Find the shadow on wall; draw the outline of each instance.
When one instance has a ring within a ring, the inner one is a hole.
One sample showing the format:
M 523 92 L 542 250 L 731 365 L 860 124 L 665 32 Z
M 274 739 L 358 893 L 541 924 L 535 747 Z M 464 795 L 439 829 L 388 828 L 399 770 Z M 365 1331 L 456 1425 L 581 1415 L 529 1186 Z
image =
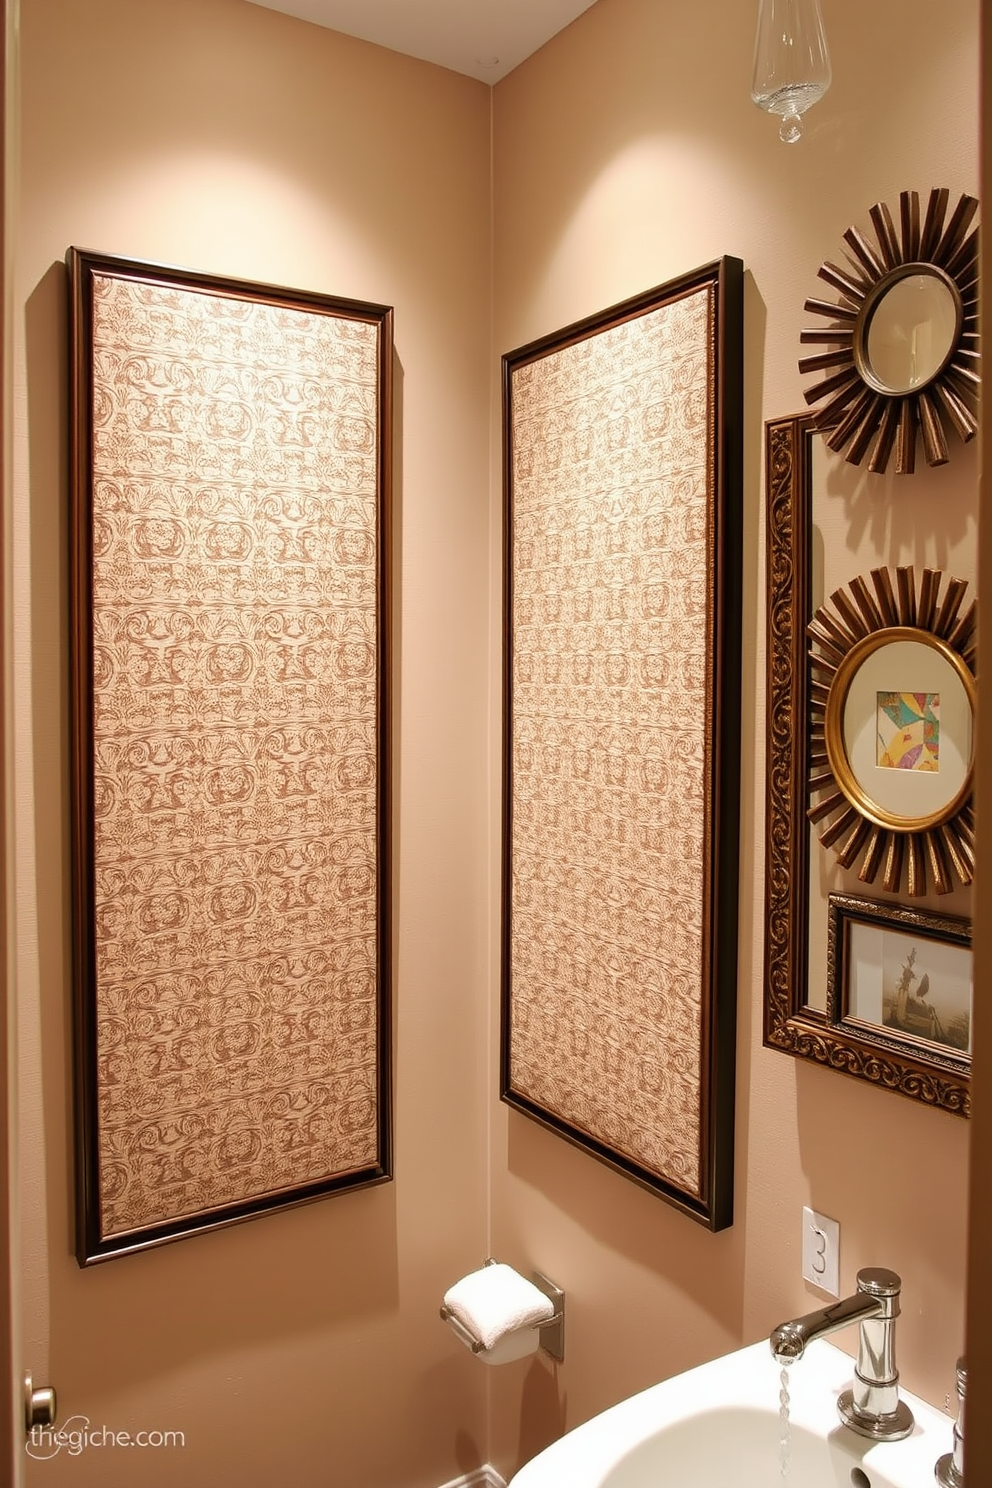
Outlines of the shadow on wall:
M 841 504 L 847 532 L 846 547 L 853 554 L 868 540 L 879 555 L 878 562 L 894 566 L 912 561 L 920 572 L 927 566 L 954 571 L 949 554 L 975 532 L 970 495 L 977 487 L 980 468 L 978 439 L 963 445 L 952 432 L 949 439 L 949 465 L 928 468 L 919 449 L 917 470 L 911 475 L 897 475 L 892 467 L 883 475 L 868 474 L 867 470 L 824 458 L 820 463 L 827 468 L 824 494 L 828 502 Z M 820 452 L 819 441 L 814 441 L 814 465 Z
M 660 1198 L 524 1116 L 511 1111 L 508 1132 L 508 1168 L 513 1175 L 539 1192 L 545 1204 L 556 1207 L 611 1254 L 619 1254 L 650 1271 L 706 1310 L 725 1329 L 728 1318 L 739 1314 L 743 1262 L 742 1227 L 737 1224 L 714 1236 Z M 532 1263 L 552 1273 L 568 1296 L 566 1329 L 581 1322 L 584 1298 L 568 1276 L 546 1256 L 535 1255 Z M 713 1247 L 714 1267 L 701 1276 L 699 1266 L 699 1245 Z M 602 1305 L 606 1299 L 589 1297 L 589 1307 Z
M 557 1364 L 539 1355 L 533 1357 L 527 1370 L 521 1394 L 518 1443 L 514 1471 L 563 1434 L 566 1430 L 568 1397 L 567 1391 L 560 1389 Z

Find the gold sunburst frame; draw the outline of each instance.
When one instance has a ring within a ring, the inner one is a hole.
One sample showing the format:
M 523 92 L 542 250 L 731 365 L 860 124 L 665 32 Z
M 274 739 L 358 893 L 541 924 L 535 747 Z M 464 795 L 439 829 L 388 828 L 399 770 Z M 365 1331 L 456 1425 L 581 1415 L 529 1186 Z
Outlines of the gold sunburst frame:
M 851 226 L 843 235 L 850 250 L 843 268 L 827 260 L 817 275 L 840 294 L 839 302 L 808 298 L 804 310 L 830 320 L 829 327 L 801 331 L 801 343 L 835 348 L 800 359 L 801 373 L 829 372 L 804 394 L 828 446 L 856 465 L 868 455 L 868 471 L 884 473 L 894 449 L 896 474 L 914 472 L 918 430 L 927 464 L 938 465 L 948 462 L 945 420 L 966 443 L 978 432 L 975 405 L 980 391 L 978 310 L 979 292 L 978 227 L 970 230 L 979 206 L 977 199 L 963 194 L 945 227 L 949 196 L 947 188 L 932 189 L 923 221 L 918 192 L 901 192 L 899 232 L 886 203 L 877 203 L 870 211 L 875 240 Z M 941 281 L 954 298 L 958 324 L 946 355 L 929 380 L 910 391 L 888 390 L 872 372 L 867 350 L 868 331 L 877 309 L 890 290 L 910 275 L 928 275 Z
M 938 806 L 931 805 L 916 814 L 898 813 L 878 800 L 852 765 L 846 740 L 845 710 L 856 673 L 885 647 L 899 643 L 924 646 L 962 697 L 972 734 L 976 695 L 975 676 L 977 603 L 961 611 L 968 583 L 951 577 L 941 599 L 942 571 L 925 568 L 918 592 L 913 567 L 897 567 L 895 590 L 888 568 L 871 570 L 871 589 L 860 575 L 830 597 L 809 623 L 810 689 L 809 821 L 819 826 L 822 846 L 833 849 L 843 867 L 851 868 L 860 861 L 859 881 L 873 884 L 881 870 L 884 889 L 898 893 L 905 869 L 909 896 L 925 895 L 930 882 L 939 895 L 971 883 L 974 872 L 974 815 L 972 803 L 972 744 L 969 738 L 958 783 Z

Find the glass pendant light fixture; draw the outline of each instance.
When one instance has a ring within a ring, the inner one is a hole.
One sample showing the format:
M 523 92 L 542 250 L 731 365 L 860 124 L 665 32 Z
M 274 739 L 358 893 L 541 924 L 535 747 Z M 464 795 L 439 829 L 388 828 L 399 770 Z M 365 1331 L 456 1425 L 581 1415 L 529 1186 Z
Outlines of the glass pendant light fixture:
M 796 143 L 802 136 L 802 115 L 823 97 L 831 82 L 830 60 L 818 0 L 760 0 L 751 95 L 756 105 L 781 118 L 780 137 L 785 143 Z

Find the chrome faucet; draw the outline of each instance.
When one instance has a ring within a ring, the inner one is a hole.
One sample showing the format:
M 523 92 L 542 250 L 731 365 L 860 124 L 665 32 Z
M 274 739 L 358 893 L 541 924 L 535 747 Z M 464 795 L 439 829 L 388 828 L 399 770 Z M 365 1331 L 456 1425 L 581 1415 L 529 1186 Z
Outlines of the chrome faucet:
M 856 1294 L 817 1311 L 777 1326 L 769 1337 L 774 1359 L 786 1366 L 800 1359 L 810 1342 L 856 1322 L 860 1324 L 859 1348 L 852 1388 L 841 1393 L 837 1408 L 842 1422 L 860 1434 L 879 1442 L 903 1439 L 913 1431 L 914 1420 L 911 1411 L 898 1394 L 898 1372 L 895 1365 L 895 1319 L 899 1315 L 900 1275 L 883 1268 L 868 1268 L 858 1272 Z
M 967 1387 L 967 1370 L 965 1358 L 960 1358 L 957 1362 L 956 1375 L 959 1409 L 953 1432 L 953 1452 L 939 1458 L 935 1468 L 935 1479 L 940 1488 L 964 1488 L 965 1481 L 963 1457 L 964 1448 L 965 1410 Z

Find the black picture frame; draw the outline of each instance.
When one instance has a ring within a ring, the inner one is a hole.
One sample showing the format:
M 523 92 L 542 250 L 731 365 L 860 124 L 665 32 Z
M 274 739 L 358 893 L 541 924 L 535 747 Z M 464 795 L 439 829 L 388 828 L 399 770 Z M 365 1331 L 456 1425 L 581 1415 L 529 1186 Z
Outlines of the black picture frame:
M 973 997 L 972 931 L 969 919 L 835 892 L 828 899 L 827 1017 L 830 1025 L 878 1059 L 890 1079 L 898 1078 L 903 1093 L 926 1101 L 933 1081 L 956 1082 L 966 1096 L 971 1074 L 970 1031 Z
M 388 307 L 71 249 L 67 256 L 70 284 L 70 746 L 78 1262 L 87 1265 L 392 1177 L 390 931 L 390 520 L 393 314 Z
M 504 770 L 501 1086 L 503 1100 L 715 1231 L 732 1223 L 739 813 L 743 320 L 743 264 L 728 256 L 522 347 L 503 357 L 504 515 Z M 598 727 L 593 770 L 624 772 L 625 734 L 630 771 L 641 770 L 644 792 L 599 782 L 604 820 L 612 815 L 617 840 L 600 854 L 589 812 L 567 842 L 554 814 L 590 806 L 585 783 L 556 778 L 555 738 L 580 772 L 579 743 Z M 680 639 L 695 660 L 682 668 L 684 725 L 665 718 L 653 690 L 666 696 L 665 661 L 650 659 L 671 636 L 666 607 L 684 581 L 694 586 Z M 581 936 L 614 890 L 645 902 L 654 940 L 648 953 L 635 931 Z M 692 844 L 691 884 L 680 903 L 662 893 L 663 861 L 651 844 L 676 840 L 652 824 L 679 820 Z M 520 677 L 532 662 L 552 676 L 559 663 L 574 667 L 570 699 L 552 681 L 540 702 Z M 550 467 L 558 510 L 543 528 L 534 522 L 535 471 Z M 636 622 L 604 618 L 610 584 L 620 615 L 625 572 L 640 597 Z M 690 922 L 687 961 L 675 972 L 657 949 L 666 935 L 674 940 Z M 684 492 L 683 528 L 671 538 L 664 490 Z M 681 774 L 664 763 L 691 736 L 699 748 Z M 545 561 L 539 594 L 527 577 L 532 536 Z M 559 963 L 546 980 L 527 964 L 535 946 Z M 690 496 L 678 463 L 691 445 L 699 473 Z M 546 744 L 545 761 L 525 756 L 534 721 Z M 623 823 L 640 836 L 628 863 Z M 601 985 L 592 996 L 577 985 L 586 972 Z M 572 616 L 568 635 L 553 617 L 564 606 Z M 535 830 L 531 801 L 543 792 L 542 818 Z M 623 679 L 640 666 L 640 694 Z M 572 557 L 553 557 L 559 537 Z M 547 888 L 560 867 L 568 882 Z

